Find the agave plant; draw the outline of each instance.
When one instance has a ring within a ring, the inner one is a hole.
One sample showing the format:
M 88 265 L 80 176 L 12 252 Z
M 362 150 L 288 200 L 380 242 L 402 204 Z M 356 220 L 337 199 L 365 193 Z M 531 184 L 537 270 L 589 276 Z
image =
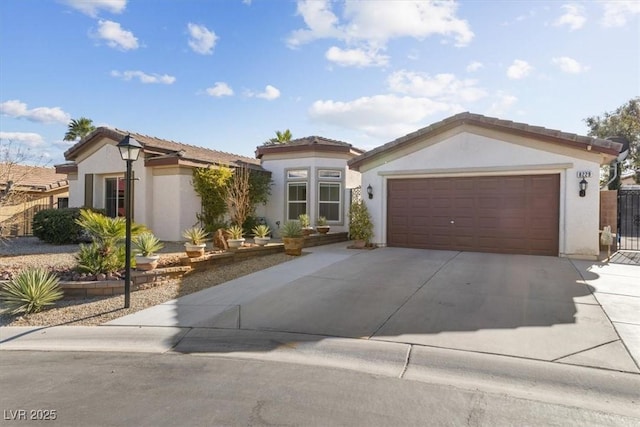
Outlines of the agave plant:
M 192 227 L 184 230 L 182 236 L 188 240 L 190 244 L 197 245 L 203 244 L 209 233 L 205 231 L 202 227 L 196 227 Z
M 306 228 L 310 227 L 310 218 L 308 214 L 300 214 L 298 219 L 300 223 L 303 228 Z
M 281 230 L 281 237 L 291 238 L 302 237 L 303 235 L 301 226 L 299 222 L 290 220 L 290 221 L 285 222 Z
M 256 237 L 260 238 L 264 238 L 268 236 L 271 232 L 270 228 L 266 225 L 264 224 L 260 224 L 253 228 L 252 231 Z
M 132 242 L 135 247 L 136 253 L 142 256 L 148 256 L 152 255 L 162 249 L 164 245 L 159 239 L 150 232 L 143 232 L 134 238 Z
M 232 226 L 226 230 L 229 237 L 231 239 L 237 240 L 238 239 L 242 239 L 244 231 L 243 230 L 241 226 L 237 225 Z
M 59 286 L 57 277 L 43 269 L 36 268 L 21 271 L 14 279 L 8 282 L 4 287 L 0 288 L 0 301 L 4 302 L 12 315 L 22 313 L 28 314 L 37 312 L 42 310 L 45 306 L 52 305 L 64 295 Z

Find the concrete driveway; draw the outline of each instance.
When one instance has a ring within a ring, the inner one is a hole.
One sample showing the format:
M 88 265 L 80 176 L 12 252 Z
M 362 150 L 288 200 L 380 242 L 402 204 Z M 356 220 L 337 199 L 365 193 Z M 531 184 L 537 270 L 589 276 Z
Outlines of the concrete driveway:
M 615 288 L 619 276 L 593 273 L 593 264 L 552 257 L 509 255 L 389 248 L 361 251 L 345 249 L 346 243 L 308 249 L 310 254 L 261 272 L 112 321 L 110 325 L 171 326 L 198 328 L 218 328 L 228 338 L 231 334 L 249 331 L 273 331 L 303 334 L 309 339 L 321 340 L 325 337 L 343 337 L 403 343 L 598 367 L 637 373 L 640 348 L 633 347 L 634 333 L 640 332 L 640 313 L 627 313 L 623 323 L 632 331 L 626 335 L 630 345 L 625 345 L 610 317 L 595 297 L 612 298 L 597 293 L 606 287 Z M 284 343 L 265 340 L 251 347 L 251 351 L 268 351 Z M 626 266 L 629 270 L 622 273 L 629 275 L 626 287 L 635 289 L 632 280 L 640 276 L 640 266 Z M 636 351 L 636 362 L 630 352 Z

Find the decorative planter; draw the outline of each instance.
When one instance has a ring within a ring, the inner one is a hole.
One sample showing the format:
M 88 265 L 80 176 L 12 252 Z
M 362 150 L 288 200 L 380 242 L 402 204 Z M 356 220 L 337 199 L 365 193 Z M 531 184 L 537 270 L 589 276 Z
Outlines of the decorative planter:
M 196 245 L 189 243 L 185 243 L 185 247 L 186 253 L 189 258 L 194 258 L 199 257 L 204 255 L 204 251 L 206 246 L 206 243 Z
M 227 243 L 230 249 L 233 250 L 240 248 L 244 243 L 245 242 L 245 238 L 241 238 L 239 239 L 227 239 Z
M 284 245 L 286 254 L 296 256 L 300 256 L 302 252 L 302 249 L 304 245 L 304 237 L 284 237 L 282 238 Z
M 330 226 L 316 226 L 316 229 L 318 233 L 322 234 L 326 234 L 329 232 L 330 228 Z
M 311 235 L 315 233 L 315 230 L 311 227 L 304 227 L 303 229 L 302 227 L 303 236 L 307 236 Z
M 136 270 L 141 271 L 150 271 L 156 268 L 160 257 L 159 255 L 151 255 L 147 256 L 137 255 L 135 256 L 136 264 Z
M 353 246 L 354 248 L 358 248 L 360 249 L 365 248 L 366 244 L 366 241 L 364 240 L 354 240 Z
M 254 243 L 260 246 L 264 246 L 269 242 L 271 238 L 269 237 L 254 237 Z

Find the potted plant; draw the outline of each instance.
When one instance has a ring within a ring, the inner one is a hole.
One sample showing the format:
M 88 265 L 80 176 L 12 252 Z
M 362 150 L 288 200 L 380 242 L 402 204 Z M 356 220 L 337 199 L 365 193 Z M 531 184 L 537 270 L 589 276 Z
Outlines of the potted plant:
M 359 248 L 364 248 L 373 235 L 373 224 L 366 205 L 362 200 L 358 202 L 355 202 L 351 205 L 349 213 L 349 232 L 351 239 L 355 240 L 354 247 Z
M 205 240 L 209 234 L 202 227 L 196 226 L 183 230 L 182 236 L 188 240 L 185 244 L 185 248 L 187 255 L 191 258 L 202 256 L 204 255 L 204 250 L 206 246 Z
M 234 250 L 240 247 L 244 244 L 245 240 L 243 237 L 243 228 L 239 225 L 233 225 L 226 230 L 228 238 L 227 239 L 227 243 L 230 249 Z
M 316 229 L 319 233 L 323 234 L 327 234 L 329 232 L 330 228 L 330 227 L 327 223 L 326 217 L 322 216 L 319 216 L 316 222 Z
M 255 243 L 261 246 L 265 245 L 269 242 L 271 230 L 267 225 L 261 224 L 253 228 L 252 231 L 255 235 L 254 240 Z
M 289 255 L 300 256 L 304 245 L 304 240 L 301 226 L 299 222 L 295 221 L 287 221 L 283 226 L 281 230 L 281 234 L 285 249 L 285 253 Z
M 143 232 L 135 237 L 132 241 L 136 253 L 135 257 L 136 265 L 136 269 L 142 271 L 149 271 L 154 269 L 157 267 L 159 256 L 154 254 L 165 246 L 150 232 Z
M 314 229 L 310 225 L 310 219 L 308 214 L 300 214 L 299 217 L 299 221 L 302 228 L 302 230 L 303 236 L 307 236 L 312 234 L 314 233 Z

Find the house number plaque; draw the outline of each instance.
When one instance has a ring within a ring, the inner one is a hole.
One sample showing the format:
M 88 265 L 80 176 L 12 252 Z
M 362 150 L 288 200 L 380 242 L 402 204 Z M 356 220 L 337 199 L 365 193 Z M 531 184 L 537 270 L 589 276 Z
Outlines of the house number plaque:
M 577 177 L 580 178 L 590 178 L 591 176 L 591 171 L 578 171 L 577 173 Z

